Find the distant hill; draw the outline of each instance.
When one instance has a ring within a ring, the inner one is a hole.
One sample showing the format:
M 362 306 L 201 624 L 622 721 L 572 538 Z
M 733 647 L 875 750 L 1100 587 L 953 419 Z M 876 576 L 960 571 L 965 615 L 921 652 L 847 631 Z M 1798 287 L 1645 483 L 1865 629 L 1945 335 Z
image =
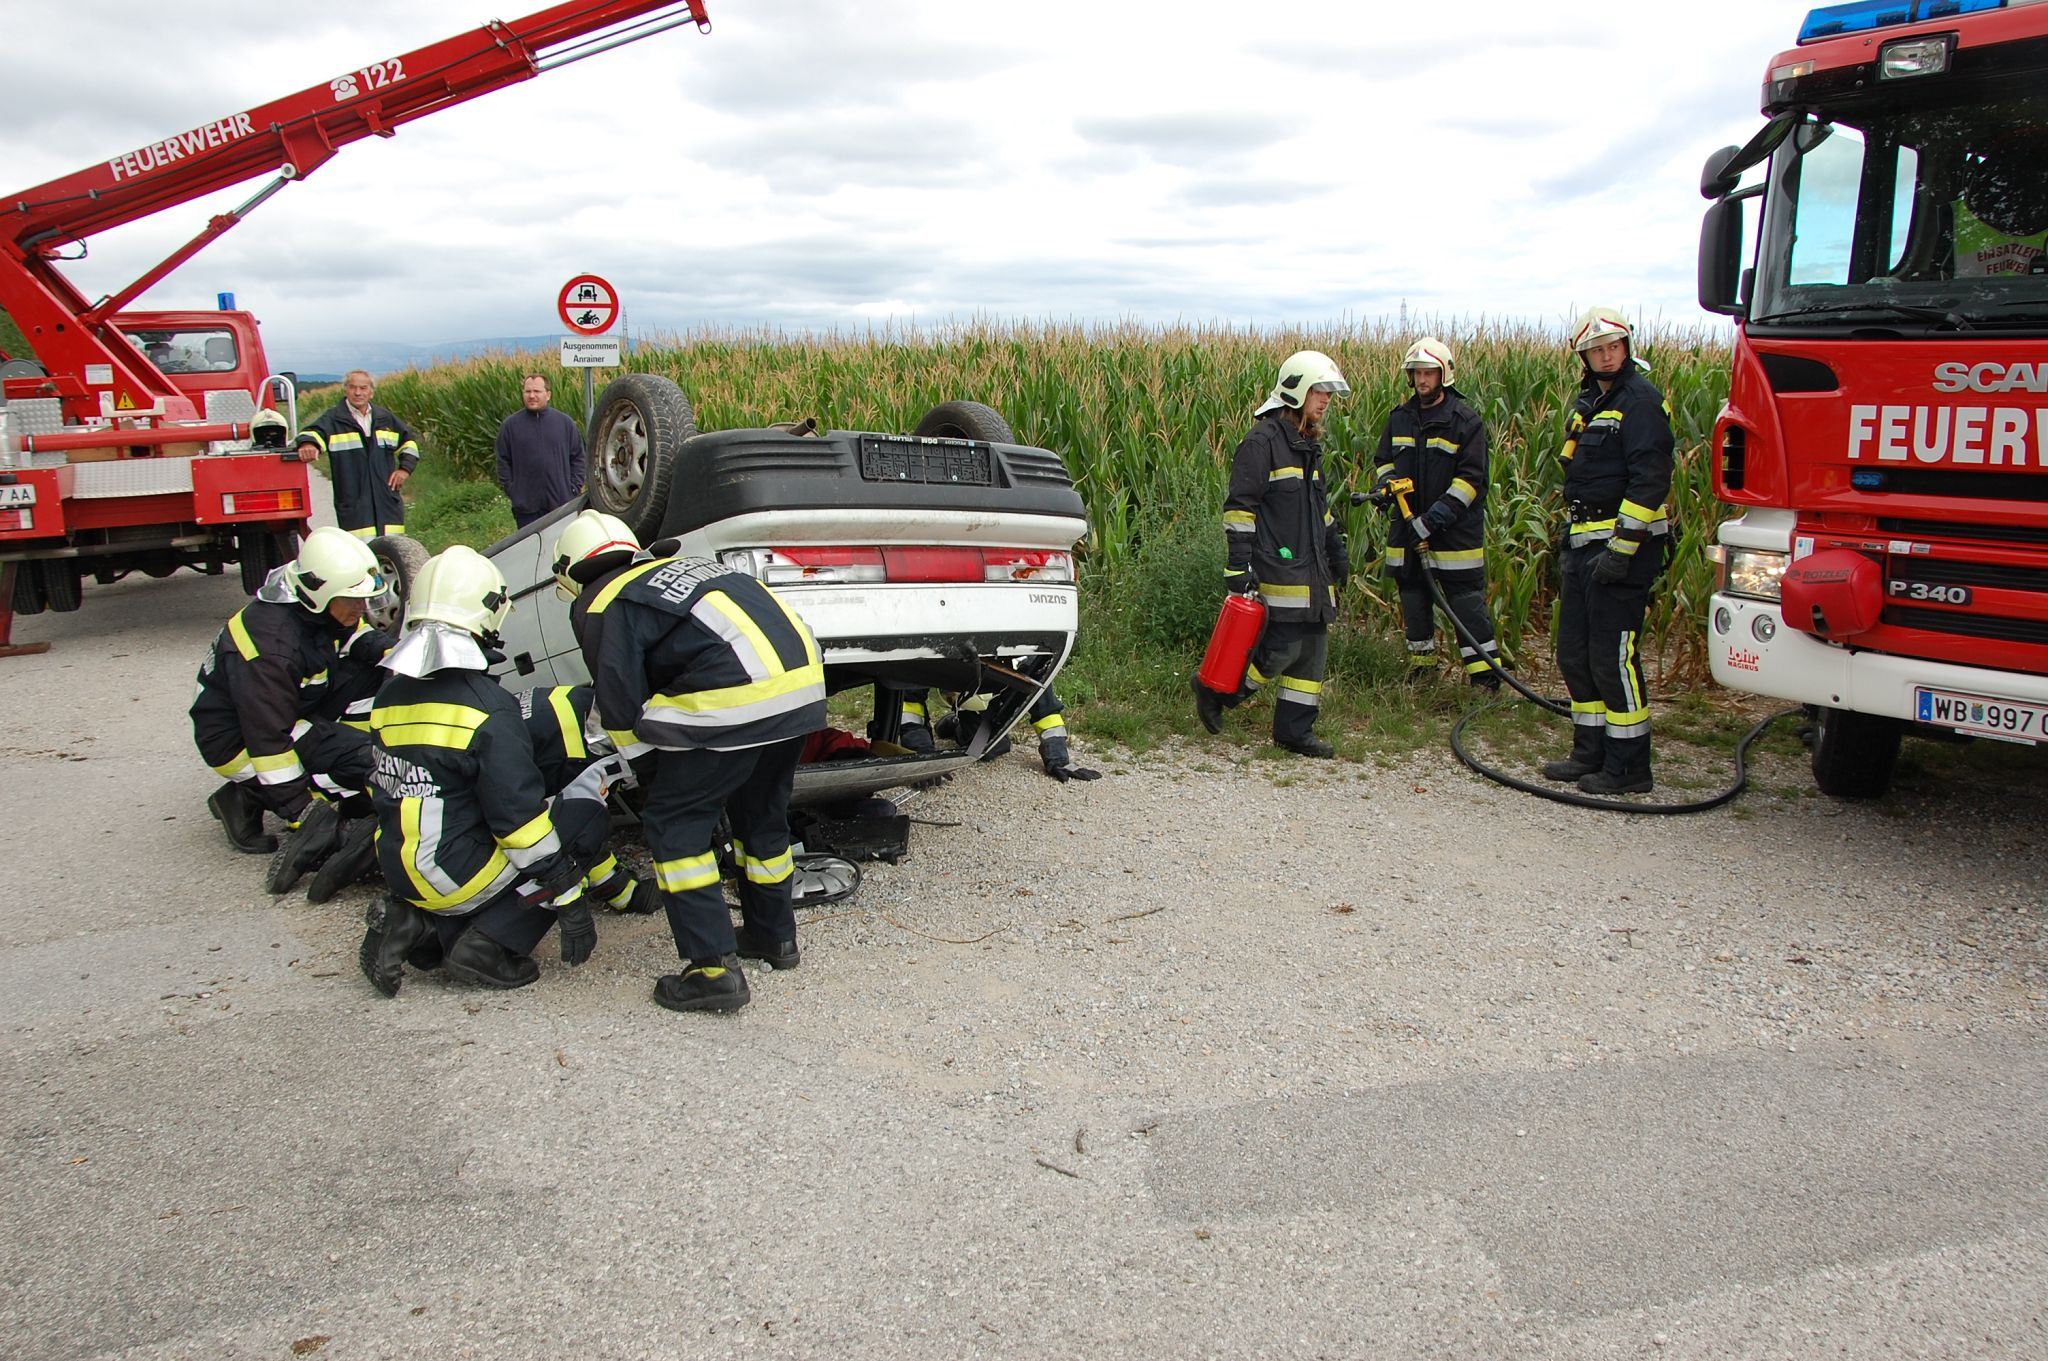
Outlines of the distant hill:
M 558 332 L 535 336 L 485 338 L 420 345 L 380 341 L 318 340 L 303 343 L 286 339 L 273 344 L 266 334 L 266 347 L 271 364 L 280 371 L 295 372 L 303 385 L 339 382 L 346 370 L 362 367 L 379 376 L 412 367 L 425 367 L 490 351 L 556 350 L 560 337 Z

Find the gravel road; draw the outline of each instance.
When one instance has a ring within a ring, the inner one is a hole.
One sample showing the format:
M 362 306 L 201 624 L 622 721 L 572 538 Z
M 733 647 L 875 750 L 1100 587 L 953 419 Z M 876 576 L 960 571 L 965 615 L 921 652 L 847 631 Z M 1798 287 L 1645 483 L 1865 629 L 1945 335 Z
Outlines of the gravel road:
M 1266 761 L 1196 742 L 1132 758 L 1080 741 L 1106 779 L 1061 787 L 1039 776 L 1028 748 L 915 798 L 911 855 L 871 869 L 856 899 L 806 915 L 800 970 L 751 973 L 755 1004 L 732 1018 L 672 1016 L 648 992 L 674 958 L 660 918 L 603 920 L 597 957 L 571 972 L 544 946 L 540 986 L 496 996 L 415 974 L 386 1002 L 354 970 L 365 891 L 320 908 L 261 892 L 262 861 L 232 855 L 201 804 L 210 787 L 183 718 L 198 654 L 239 598 L 232 581 L 189 578 L 90 590 L 84 612 L 22 621 L 17 636 L 55 641 L 49 655 L 1 661 L 0 818 L 11 846 L 0 923 L 6 1178 L 0 1185 L 0 1352 L 23 1361 L 65 1357 L 1915 1357 L 2048 1356 L 2048 969 L 2040 897 L 2048 773 L 1918 787 L 1874 809 L 1769 793 L 1696 818 L 1622 818 L 1549 805 L 1478 781 L 1436 747 L 1398 767 Z

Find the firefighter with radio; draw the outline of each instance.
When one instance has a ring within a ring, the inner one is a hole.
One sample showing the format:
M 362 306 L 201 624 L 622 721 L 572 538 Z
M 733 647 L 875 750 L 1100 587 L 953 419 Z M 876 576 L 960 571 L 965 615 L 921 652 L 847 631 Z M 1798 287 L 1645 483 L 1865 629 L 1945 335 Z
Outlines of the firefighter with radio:
M 1304 350 L 1287 357 L 1266 400 L 1257 408 L 1254 426 L 1234 452 L 1224 510 L 1227 590 L 1261 599 L 1267 611 L 1265 627 L 1237 691 L 1226 694 L 1209 688 L 1198 675 L 1191 680 L 1197 716 L 1209 733 L 1221 731 L 1222 713 L 1278 681 L 1272 731 L 1275 744 L 1305 757 L 1333 757 L 1335 748 L 1313 731 L 1327 665 L 1329 623 L 1334 619 L 1336 592 L 1349 577 L 1348 546 L 1328 507 L 1322 472 L 1322 420 L 1332 399 L 1351 391 L 1336 363 L 1320 351 Z
M 524 988 L 540 976 L 530 952 L 558 924 L 562 962 L 574 966 L 589 958 L 597 941 L 588 903 L 586 876 L 604 860 L 609 824 L 599 787 L 588 797 L 551 798 L 519 700 L 489 675 L 510 603 L 503 576 L 495 565 L 471 549 L 456 545 L 423 565 L 411 589 L 404 635 L 384 662 L 390 673 L 370 714 L 376 757 L 371 789 L 380 825 L 375 845 L 389 895 L 371 908 L 358 962 L 369 982 L 386 997 L 398 993 L 404 964 L 441 968 L 463 982 L 498 989 Z
M 1666 503 L 1671 484 L 1675 443 L 1668 405 L 1633 353 L 1632 329 L 1618 309 L 1595 307 L 1581 315 L 1570 341 L 1583 362 L 1584 380 L 1567 420 L 1561 457 L 1569 522 L 1561 552 L 1562 583 L 1556 660 L 1570 696 L 1574 738 L 1569 757 L 1542 764 L 1542 775 L 1594 795 L 1644 793 L 1652 790 L 1650 710 L 1640 658 L 1640 635 L 1651 589 L 1663 566 L 1670 533 Z
M 1485 603 L 1484 505 L 1489 483 L 1488 434 L 1483 420 L 1455 388 L 1455 357 L 1449 345 L 1434 337 L 1424 337 L 1408 348 L 1401 365 L 1413 395 L 1388 415 L 1375 455 L 1375 501 L 1391 508 L 1402 504 L 1390 490 L 1405 482 L 1409 516 L 1396 515 L 1389 528 L 1384 572 L 1396 583 L 1407 648 L 1410 680 L 1436 675 L 1438 663 L 1433 597 L 1424 571 L 1433 571 L 1451 611 L 1477 645 L 1459 637 L 1461 663 L 1472 684 L 1495 690 L 1500 686 L 1494 628 Z
M 682 971 L 659 978 L 653 992 L 658 1005 L 677 1011 L 733 1011 L 751 999 L 739 958 L 759 959 L 779 970 L 798 966 L 788 809 L 803 738 L 826 724 L 824 668 L 816 641 L 798 616 L 758 580 L 709 559 L 643 555 L 634 534 L 616 518 L 586 509 L 563 526 L 553 564 L 559 591 L 573 599 L 571 622 L 596 688 L 598 714 L 622 755 L 631 760 L 653 753 L 643 824 Z M 714 841 L 721 812 L 729 819 L 739 876 L 741 926 L 736 933 L 724 897 Z
M 338 817 L 333 802 L 360 795 L 371 772 L 368 734 L 347 722 L 352 711 L 366 706 L 382 674 L 376 667 L 391 640 L 363 622 L 367 607 L 387 589 L 369 546 L 338 529 L 323 526 L 307 536 L 294 560 L 274 570 L 256 595 L 220 631 L 201 666 L 191 713 L 196 746 L 207 763 L 227 781 L 206 802 L 236 851 L 265 855 L 277 850 L 277 840 L 262 829 L 266 811 L 280 816 L 295 833 L 331 832 Z M 304 841 L 297 837 L 284 861 L 301 859 Z

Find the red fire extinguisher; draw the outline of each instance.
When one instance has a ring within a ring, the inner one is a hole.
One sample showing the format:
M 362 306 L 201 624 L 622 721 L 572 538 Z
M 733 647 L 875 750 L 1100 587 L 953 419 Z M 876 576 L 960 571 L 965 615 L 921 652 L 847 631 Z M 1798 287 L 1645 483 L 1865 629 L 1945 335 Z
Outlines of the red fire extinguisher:
M 1241 686 L 1248 664 L 1250 653 L 1263 631 L 1267 609 L 1256 595 L 1230 593 L 1224 600 L 1196 678 L 1207 688 L 1224 695 L 1234 694 Z

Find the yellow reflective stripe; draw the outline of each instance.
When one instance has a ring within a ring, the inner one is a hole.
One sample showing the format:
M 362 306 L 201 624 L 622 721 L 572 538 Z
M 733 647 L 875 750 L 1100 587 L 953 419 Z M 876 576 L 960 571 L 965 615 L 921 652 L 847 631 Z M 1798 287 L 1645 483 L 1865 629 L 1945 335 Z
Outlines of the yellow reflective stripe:
M 437 724 L 396 724 L 376 730 L 376 738 L 387 747 L 412 746 L 428 746 L 454 750 L 467 750 L 474 742 L 475 730 L 451 725 Z
M 782 882 L 790 877 L 794 871 L 793 852 L 787 850 L 772 859 L 762 860 L 742 855 L 741 859 L 749 882 L 759 884 L 774 884 Z
M 550 704 L 556 715 L 562 736 L 565 753 L 570 759 L 580 760 L 587 756 L 582 727 L 568 698 L 569 687 L 556 687 L 548 693 Z
M 381 443 L 388 440 L 392 446 L 398 445 L 399 436 L 396 430 L 385 428 L 376 428 L 373 436 Z
M 533 846 L 552 833 L 554 829 L 549 813 L 544 809 L 527 823 L 507 834 L 496 838 L 498 844 L 508 849 L 519 850 Z
M 299 767 L 300 763 L 298 756 L 294 751 L 288 750 L 281 753 L 265 756 L 252 756 L 249 762 L 260 775 Z
M 1606 725 L 1611 728 L 1632 726 L 1647 722 L 1651 715 L 1650 709 L 1644 708 L 1626 711 L 1608 710 L 1605 716 Z
M 422 702 L 411 704 L 396 704 L 377 707 L 372 714 L 372 728 L 380 731 L 388 726 L 410 724 L 443 724 L 474 728 L 479 726 L 488 718 L 486 712 L 471 706 L 441 702 Z
M 1625 413 L 1618 409 L 1608 409 L 1597 412 L 1592 419 L 1595 422 L 1610 420 L 1618 423 L 1624 419 Z
M 698 604 L 720 614 L 746 642 L 768 672 L 764 680 L 788 674 L 779 655 L 757 622 L 730 595 L 711 587 L 700 596 Z
M 1248 683 L 1255 688 L 1265 685 L 1269 679 L 1255 665 L 1248 665 L 1246 678 Z
M 1307 600 L 1310 595 L 1310 588 L 1305 585 L 1287 585 L 1269 584 L 1262 581 L 1258 583 L 1262 594 L 1281 600 Z
M 1430 437 L 1427 442 L 1427 447 L 1444 452 L 1455 453 L 1461 448 L 1460 443 L 1441 437 Z
M 675 894 L 718 884 L 719 876 L 715 852 L 707 852 L 700 855 L 673 860 L 653 862 L 660 890 Z
M 1468 550 L 1449 550 L 1439 551 L 1425 550 L 1425 555 L 1438 564 L 1465 563 L 1475 563 L 1483 560 L 1485 551 L 1482 547 Z
M 1322 682 L 1302 679 L 1288 676 L 1282 676 L 1279 683 L 1281 689 L 1306 694 L 1319 694 L 1323 686 Z
M 1663 507 L 1648 507 L 1624 498 L 1619 509 L 1620 515 L 1644 522 L 1665 518 L 1665 511 Z
M 763 680 L 733 686 L 678 695 L 656 694 L 647 703 L 647 709 L 674 709 L 689 713 L 704 713 L 734 708 L 788 695 L 811 687 L 824 685 L 822 664 L 810 663 Z
M 348 530 L 351 534 L 366 541 L 378 537 L 380 531 L 374 526 L 367 526 Z
M 1639 541 L 1616 537 L 1610 539 L 1607 546 L 1609 550 L 1628 556 L 1634 556 L 1639 546 Z
M 607 853 L 601 861 L 591 867 L 584 876 L 584 882 L 592 886 L 600 884 L 620 869 L 615 854 Z
M 605 729 L 606 734 L 613 746 L 623 753 L 630 748 L 641 745 L 636 732 L 630 729 L 626 730 Z
M 1570 527 L 1570 532 L 1576 534 L 1615 530 L 1618 521 L 1614 518 L 1573 522 Z
M 250 755 L 245 748 L 228 761 L 209 767 L 224 778 L 231 778 L 250 765 Z
M 1269 475 L 1269 481 L 1288 480 L 1299 480 L 1305 475 L 1302 466 L 1289 465 L 1275 468 Z
M 587 613 L 596 614 L 603 612 L 622 590 L 629 584 L 657 568 L 673 560 L 669 558 L 658 558 L 619 574 L 593 597 Z
M 432 887 L 422 876 L 413 858 L 421 840 L 420 813 L 421 799 L 414 797 L 401 799 L 401 823 L 405 852 L 400 857 L 414 890 L 413 900 L 430 910 L 441 910 L 467 902 L 510 866 L 502 851 L 495 850 L 484 866 L 452 893 L 444 894 Z
M 401 456 L 409 452 L 417 459 L 419 451 L 416 441 L 408 439 L 398 447 L 398 452 Z
M 925 723 L 928 717 L 926 707 L 923 703 L 914 701 L 903 701 L 901 708 L 901 715 L 903 720 L 908 722 Z
M 1222 516 L 1224 523 L 1228 526 L 1236 526 L 1240 525 L 1248 527 L 1255 526 L 1255 512 L 1240 510 L 1225 510 Z
M 1453 480 L 1450 487 L 1450 493 L 1469 506 L 1478 494 L 1478 489 L 1475 484 L 1461 477 Z
M 295 442 L 301 444 L 311 442 L 324 451 L 327 449 L 327 442 L 319 431 L 312 429 L 300 431 Z
M 331 451 L 358 450 L 363 447 L 363 438 L 359 431 L 339 432 L 332 436 L 326 447 Z
M 1042 733 L 1053 728 L 1061 728 L 1065 726 L 1062 714 L 1054 714 L 1035 721 L 1033 726 Z
M 1391 444 L 1395 447 L 1412 448 L 1416 444 L 1413 436 L 1397 436 L 1391 436 Z
M 228 621 L 227 628 L 230 636 L 242 658 L 246 661 L 253 661 L 260 655 L 260 651 L 247 629 L 244 619 L 244 611 L 239 611 Z

